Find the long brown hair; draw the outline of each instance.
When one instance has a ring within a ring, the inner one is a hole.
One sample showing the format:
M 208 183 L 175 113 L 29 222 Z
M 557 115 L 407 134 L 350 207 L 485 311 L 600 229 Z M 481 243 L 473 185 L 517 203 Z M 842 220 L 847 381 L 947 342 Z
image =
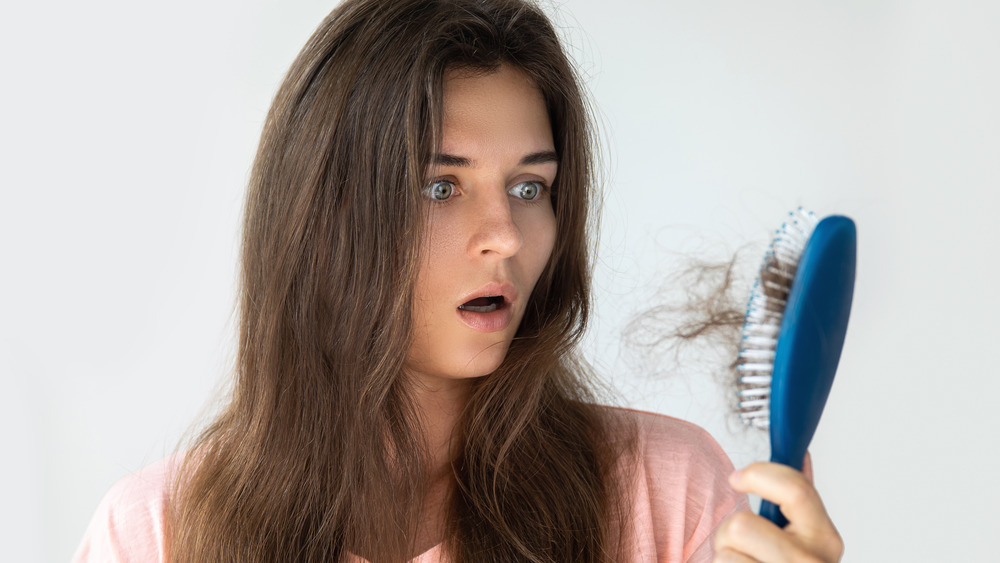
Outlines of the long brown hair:
M 573 349 L 585 326 L 589 308 L 588 192 L 591 188 L 591 135 L 580 85 L 549 21 L 537 7 L 518 0 L 347 0 L 324 20 L 292 65 L 269 110 L 251 176 L 244 217 L 238 354 L 231 402 L 195 442 L 175 484 L 168 550 L 173 561 L 340 561 L 351 551 L 375 561 L 401 561 L 411 556 L 426 476 L 419 414 L 412 403 L 403 364 L 411 337 L 410 300 L 417 268 L 424 210 L 420 193 L 428 161 L 440 138 L 443 75 L 457 66 L 487 72 L 507 63 L 525 72 L 544 95 L 552 126 L 560 170 L 551 191 L 559 235 L 548 266 L 538 282 L 508 355 L 497 371 L 476 381 L 457 433 L 461 451 L 452 464 L 455 484 L 449 499 L 446 550 L 454 561 L 603 561 L 616 559 L 625 503 L 615 468 L 620 453 L 629 447 L 606 411 L 596 408 Z

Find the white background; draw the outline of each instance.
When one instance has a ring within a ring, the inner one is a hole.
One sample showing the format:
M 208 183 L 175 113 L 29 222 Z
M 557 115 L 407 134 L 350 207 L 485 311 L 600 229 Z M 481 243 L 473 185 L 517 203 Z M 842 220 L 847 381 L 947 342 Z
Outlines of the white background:
M 586 353 L 631 405 L 692 420 L 711 430 L 739 465 L 767 455 L 762 439 L 734 430 L 724 411 L 724 393 L 698 365 L 679 371 L 640 359 L 620 343 L 626 321 L 661 300 L 663 281 L 686 255 L 721 257 L 746 244 L 763 246 L 786 212 L 798 205 L 854 217 L 859 228 L 859 265 L 853 316 L 838 377 L 813 448 L 818 485 L 847 543 L 847 561 L 989 561 L 1000 529 L 1000 432 L 997 421 L 1000 228 L 994 216 L 1000 202 L 1000 5 L 993 2 L 846 0 L 608 2 L 569 0 L 554 10 L 600 112 L 606 182 L 603 228 L 595 282 L 598 309 Z M 330 2 L 258 0 L 154 3 L 99 0 L 83 3 L 59 1 L 5 7 L 0 22 L 2 122 L 0 126 L 0 423 L 3 429 L 0 528 L 3 561 L 68 561 L 100 497 L 115 480 L 171 452 L 182 434 L 207 409 L 231 362 L 235 278 L 241 198 L 263 118 L 283 73 L 330 6 Z

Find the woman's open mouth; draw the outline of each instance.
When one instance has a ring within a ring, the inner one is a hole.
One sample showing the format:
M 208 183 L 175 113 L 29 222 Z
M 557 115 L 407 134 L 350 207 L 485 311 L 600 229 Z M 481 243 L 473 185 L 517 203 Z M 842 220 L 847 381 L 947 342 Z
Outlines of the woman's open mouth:
M 487 296 L 471 300 L 459 306 L 459 310 L 470 311 L 476 313 L 487 313 L 495 311 L 500 308 L 503 308 L 506 304 L 503 296 Z
M 513 304 L 500 295 L 479 297 L 468 301 L 457 308 L 458 315 L 463 323 L 474 330 L 481 332 L 492 332 L 501 331 L 507 328 L 513 317 Z

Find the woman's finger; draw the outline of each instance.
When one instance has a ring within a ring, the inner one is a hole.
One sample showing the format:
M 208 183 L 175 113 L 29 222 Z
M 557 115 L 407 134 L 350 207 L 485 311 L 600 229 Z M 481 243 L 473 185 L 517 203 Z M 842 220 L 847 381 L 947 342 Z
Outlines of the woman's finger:
M 807 450 L 804 458 L 802 468 L 802 473 L 810 483 L 815 484 L 813 472 L 813 468 L 811 460 L 811 456 Z
M 808 529 L 824 528 L 832 525 L 817 491 L 803 474 L 787 466 L 774 463 L 754 463 L 733 474 L 730 479 L 731 485 L 737 490 L 758 495 L 779 506 L 787 519 L 798 527 Z
M 737 490 L 758 495 L 778 505 L 789 522 L 784 531 L 790 540 L 827 560 L 838 561 L 843 549 L 842 541 L 834 525 L 829 517 L 818 493 L 806 476 L 790 467 L 773 463 L 755 463 L 733 474 L 730 479 L 731 485 Z
M 744 511 L 730 515 L 719 527 L 716 533 L 714 545 L 717 557 L 721 554 L 740 554 L 748 561 L 765 561 L 769 563 L 782 563 L 805 560 L 808 553 L 796 542 L 792 541 L 788 534 L 768 520 L 752 513 Z M 733 561 L 742 561 L 736 557 Z
M 720 551 L 716 551 L 713 559 L 713 563 L 762 563 L 757 559 L 729 549 L 724 549 Z

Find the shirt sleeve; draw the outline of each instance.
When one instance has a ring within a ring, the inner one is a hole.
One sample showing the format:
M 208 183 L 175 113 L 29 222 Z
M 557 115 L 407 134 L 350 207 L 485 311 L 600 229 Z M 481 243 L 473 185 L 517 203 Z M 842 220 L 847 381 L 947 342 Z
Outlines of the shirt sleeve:
M 72 563 L 132 563 L 165 562 L 165 522 L 169 496 L 171 475 L 177 464 L 178 455 L 153 464 L 117 482 L 102 499 L 72 559 Z
M 634 473 L 635 488 L 633 533 L 643 555 L 638 560 L 675 563 L 686 562 L 695 563 L 710 562 L 714 554 L 712 542 L 715 530 L 729 514 L 749 508 L 746 496 L 732 489 L 728 483 L 728 477 L 733 471 L 732 463 L 714 439 L 705 431 L 696 425 L 666 416 L 649 413 L 635 412 L 638 422 L 641 463 Z

